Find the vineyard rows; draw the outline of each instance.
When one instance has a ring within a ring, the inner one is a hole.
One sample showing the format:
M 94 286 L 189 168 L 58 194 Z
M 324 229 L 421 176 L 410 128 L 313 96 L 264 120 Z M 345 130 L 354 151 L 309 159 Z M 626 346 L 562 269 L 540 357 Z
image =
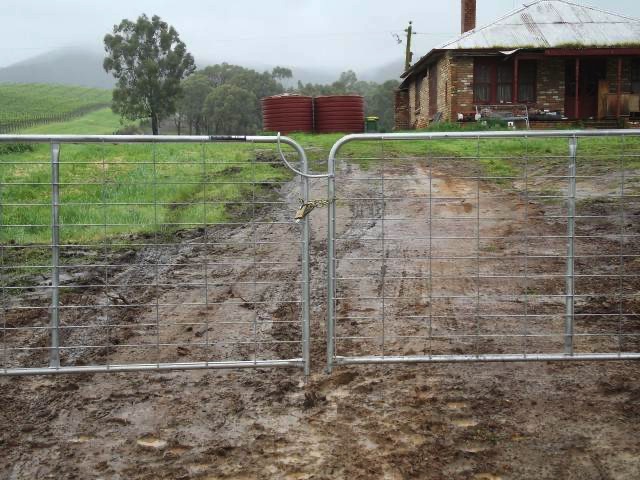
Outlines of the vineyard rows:
M 0 134 L 17 132 L 38 125 L 64 121 L 87 114 L 91 111 L 106 107 L 110 104 L 111 94 L 109 90 L 82 87 L 40 84 L 0 84 Z

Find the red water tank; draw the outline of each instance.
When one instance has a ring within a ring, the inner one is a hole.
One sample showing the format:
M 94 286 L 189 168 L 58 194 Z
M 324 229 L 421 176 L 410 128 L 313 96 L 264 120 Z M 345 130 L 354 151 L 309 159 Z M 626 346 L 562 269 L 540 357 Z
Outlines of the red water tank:
M 360 133 L 364 132 L 365 124 L 365 115 L 364 100 L 362 96 L 354 95 L 342 95 L 338 96 L 320 96 L 315 99 L 315 108 L 314 112 L 315 120 L 315 131 L 318 133 L 330 133 L 334 132 L 351 133 Z
M 262 99 L 263 123 L 264 131 L 277 132 L 288 134 L 294 132 L 302 132 L 309 133 L 313 132 L 313 98 L 309 96 L 305 96 L 293 94 L 284 94 L 268 97 Z

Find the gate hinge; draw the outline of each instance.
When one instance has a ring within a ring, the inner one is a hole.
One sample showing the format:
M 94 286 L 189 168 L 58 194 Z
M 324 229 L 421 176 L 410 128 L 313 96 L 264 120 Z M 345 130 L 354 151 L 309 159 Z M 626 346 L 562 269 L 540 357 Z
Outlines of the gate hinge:
M 295 215 L 295 222 L 299 223 L 311 213 L 315 208 L 319 208 L 327 206 L 332 203 L 332 200 L 321 199 L 319 200 L 312 200 L 305 202 L 301 199 L 300 202 L 300 206 Z

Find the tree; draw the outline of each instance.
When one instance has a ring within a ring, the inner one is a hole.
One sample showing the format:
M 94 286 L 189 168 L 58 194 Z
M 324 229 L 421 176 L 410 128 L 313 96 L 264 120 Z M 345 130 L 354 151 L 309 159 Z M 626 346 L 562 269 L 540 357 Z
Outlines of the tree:
M 195 135 L 200 135 L 203 127 L 205 126 L 206 120 L 204 109 L 206 99 L 213 89 L 207 77 L 199 72 L 187 78 L 183 83 L 183 90 L 182 95 L 178 103 L 178 112 L 187 123 L 189 130 L 189 134 L 193 134 L 195 128 Z
M 181 81 L 196 70 L 193 55 L 187 52 L 186 45 L 180 39 L 176 30 L 158 17 L 154 15 L 150 20 L 144 13 L 135 22 L 125 19 L 113 27 L 113 34 L 108 34 L 103 38 L 107 55 L 103 64 L 105 71 L 111 72 L 118 81 L 113 93 L 113 111 L 130 120 L 151 118 L 153 135 L 157 135 L 159 122 L 176 112 L 176 103 L 181 92 Z
M 292 70 L 288 68 L 276 66 L 272 69 L 271 75 L 274 79 L 278 80 L 291 79 L 293 76 Z
M 367 110 L 367 115 L 375 115 L 380 118 L 379 125 L 380 130 L 384 132 L 390 131 L 394 128 L 395 122 L 395 117 L 394 92 L 399 86 L 399 82 L 395 80 L 389 80 L 381 84 L 373 84 L 373 87 L 365 95 Z
M 249 105 L 253 105 L 257 102 L 257 98 L 253 93 L 234 85 L 223 85 L 214 89 L 207 98 L 205 104 L 205 111 L 209 129 L 209 133 L 222 134 L 243 134 L 254 132 L 258 126 L 254 112 L 246 107 Z
M 276 67 L 271 71 L 260 72 L 239 66 L 224 63 L 209 66 L 197 71 L 182 83 L 183 92 L 177 104 L 178 115 L 175 119 L 177 126 L 183 122 L 188 125 L 190 133 L 195 129 L 196 135 L 205 131 L 209 133 L 252 133 L 261 128 L 262 120 L 260 99 L 285 92 L 285 88 L 279 80 L 292 78 L 292 70 L 282 67 Z M 227 88 L 222 90 L 228 97 L 225 102 L 219 93 L 211 98 L 215 98 L 207 104 L 206 99 L 220 88 L 229 86 L 238 87 L 233 89 Z M 239 112 L 224 110 L 229 105 L 233 105 Z M 220 111 L 226 111 L 224 119 Z

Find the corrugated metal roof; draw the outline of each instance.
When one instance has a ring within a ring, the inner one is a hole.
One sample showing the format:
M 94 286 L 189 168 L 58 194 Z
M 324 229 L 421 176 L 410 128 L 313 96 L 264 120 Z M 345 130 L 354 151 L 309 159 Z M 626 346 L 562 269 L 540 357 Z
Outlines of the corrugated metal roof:
M 640 20 L 563 0 L 539 0 L 509 14 L 488 25 L 468 32 L 459 37 L 436 48 L 436 50 L 462 49 L 523 48 L 550 48 L 566 46 L 613 46 L 632 43 L 640 43 Z

